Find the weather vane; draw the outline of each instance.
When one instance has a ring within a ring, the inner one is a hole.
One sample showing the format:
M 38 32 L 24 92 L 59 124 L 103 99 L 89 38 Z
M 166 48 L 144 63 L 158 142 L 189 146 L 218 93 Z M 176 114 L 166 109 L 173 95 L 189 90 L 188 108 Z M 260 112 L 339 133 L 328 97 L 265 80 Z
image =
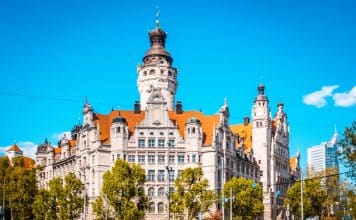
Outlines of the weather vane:
M 159 22 L 160 24 L 159 17 L 160 11 L 159 6 L 157 6 L 156 19 L 156 27 L 159 28 Z

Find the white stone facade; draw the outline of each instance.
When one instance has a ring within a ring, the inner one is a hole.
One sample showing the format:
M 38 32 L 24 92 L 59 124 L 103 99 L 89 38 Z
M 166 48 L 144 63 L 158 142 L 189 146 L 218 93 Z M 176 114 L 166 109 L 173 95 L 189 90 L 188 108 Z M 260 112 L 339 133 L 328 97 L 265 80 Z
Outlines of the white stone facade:
M 164 49 L 166 33 L 157 26 L 150 34 L 151 47 L 143 59 L 143 64 L 138 66 L 138 77 L 137 84 L 141 98 L 140 102 L 136 102 L 133 110 L 112 111 L 108 114 L 100 114 L 95 112 L 86 100 L 83 111 L 83 124 L 74 126 L 71 137 L 63 137 L 57 148 L 46 142 L 38 147 L 36 155 L 36 162 L 44 167 L 38 174 L 38 186 L 46 188 L 50 180 L 56 177 L 62 177 L 71 171 L 75 174 L 85 183 L 85 190 L 91 202 L 100 195 L 103 173 L 110 169 L 116 159 L 121 158 L 131 163 L 138 163 L 143 167 L 147 175 L 146 192 L 150 199 L 149 209 L 146 216 L 147 219 L 167 219 L 166 207 L 167 203 L 167 194 L 169 187 L 173 187 L 173 181 L 181 171 L 188 167 L 202 167 L 204 176 L 208 179 L 210 188 L 219 193 L 223 183 L 234 176 L 252 179 L 263 184 L 265 209 L 265 219 L 272 219 L 272 214 L 268 214 L 276 211 L 285 195 L 285 188 L 279 188 L 273 184 L 290 179 L 289 160 L 289 132 L 286 122 L 286 116 L 281 106 L 275 120 L 271 120 L 267 98 L 263 95 L 257 97 L 252 111 L 252 141 L 253 147 L 248 150 L 239 137 L 240 133 L 231 131 L 229 123 L 229 108 L 226 100 L 217 115 L 205 115 L 199 111 L 183 111 L 181 101 L 174 107 L 177 85 L 177 69 L 171 66 L 173 60 L 168 52 Z M 89 205 L 86 211 L 86 219 L 94 219 Z M 281 192 L 279 197 L 275 197 L 277 190 Z M 169 174 L 167 167 L 171 170 Z

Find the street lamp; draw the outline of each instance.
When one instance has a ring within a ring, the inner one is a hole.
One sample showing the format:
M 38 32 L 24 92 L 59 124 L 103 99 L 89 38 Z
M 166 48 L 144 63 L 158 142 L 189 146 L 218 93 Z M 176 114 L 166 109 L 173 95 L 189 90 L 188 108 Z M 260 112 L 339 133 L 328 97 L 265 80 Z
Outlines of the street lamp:
M 166 168 L 168 175 L 168 182 L 167 199 L 168 201 L 167 206 L 168 220 L 170 219 L 170 175 L 173 169 L 172 166 L 169 165 L 169 155 L 168 157 L 168 166 L 167 164 Z

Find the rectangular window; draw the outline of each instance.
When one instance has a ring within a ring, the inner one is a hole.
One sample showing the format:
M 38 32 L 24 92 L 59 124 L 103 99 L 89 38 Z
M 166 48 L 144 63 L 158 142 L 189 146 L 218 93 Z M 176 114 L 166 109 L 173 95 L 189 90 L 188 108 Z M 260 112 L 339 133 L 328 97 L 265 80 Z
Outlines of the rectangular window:
M 128 162 L 130 163 L 134 163 L 135 161 L 135 155 L 128 155 Z
M 184 155 L 178 155 L 178 163 L 184 163 Z
M 192 162 L 195 163 L 196 161 L 196 155 L 192 155 Z
M 163 155 L 158 155 L 158 163 L 162 164 L 165 163 L 165 156 Z
M 138 147 L 140 148 L 144 148 L 145 146 L 145 139 L 139 139 L 138 142 Z
M 175 139 L 169 139 L 168 144 L 169 148 L 174 148 L 175 146 Z
M 151 164 L 155 163 L 155 155 L 148 155 L 148 163 L 152 163 Z
M 160 148 L 164 148 L 165 146 L 165 140 L 163 139 L 159 139 L 158 141 L 158 145 Z
M 174 155 L 170 155 L 169 158 L 169 162 L 170 164 L 174 164 L 175 162 L 175 156 Z
M 155 147 L 155 139 L 149 139 L 148 142 L 148 147 Z
M 175 171 L 173 170 L 172 169 L 169 173 L 169 179 L 170 181 L 174 181 L 175 177 Z
M 155 181 L 155 170 L 148 170 L 147 182 L 148 181 Z
M 141 163 L 145 163 L 145 155 L 138 155 L 138 162 Z
M 163 182 L 165 181 L 165 170 L 158 170 L 158 181 Z

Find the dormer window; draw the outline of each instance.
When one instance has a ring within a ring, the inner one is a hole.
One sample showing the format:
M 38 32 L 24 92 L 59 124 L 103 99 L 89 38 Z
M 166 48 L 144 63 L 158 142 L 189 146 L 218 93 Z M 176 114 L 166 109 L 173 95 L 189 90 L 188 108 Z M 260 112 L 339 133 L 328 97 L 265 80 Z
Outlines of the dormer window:
M 117 129 L 117 133 L 120 133 L 121 132 L 121 128 L 119 127 L 117 127 L 116 131 Z

